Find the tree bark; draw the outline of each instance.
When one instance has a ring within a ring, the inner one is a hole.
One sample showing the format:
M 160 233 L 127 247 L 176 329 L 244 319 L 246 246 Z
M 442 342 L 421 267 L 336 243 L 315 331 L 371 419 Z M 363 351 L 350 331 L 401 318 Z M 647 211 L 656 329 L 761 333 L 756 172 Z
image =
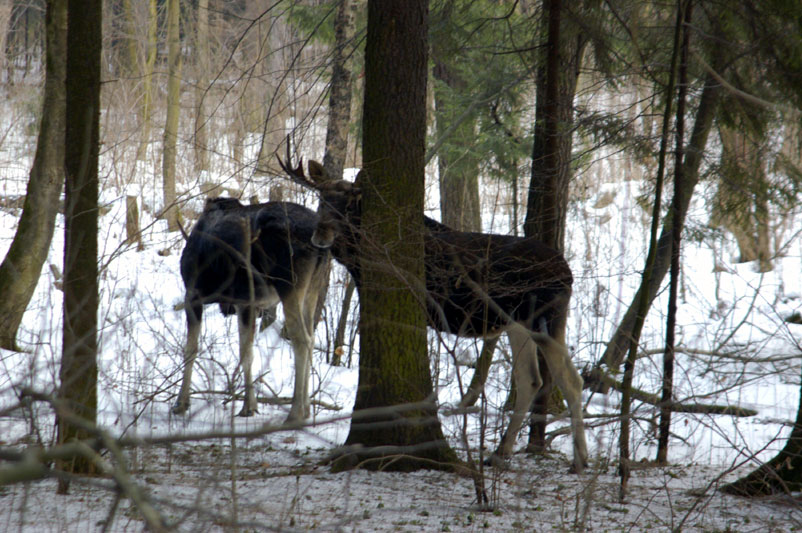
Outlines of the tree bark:
M 50 0 L 47 5 L 46 18 L 46 69 L 41 121 L 36 151 L 30 174 L 23 210 L 15 236 L 0 268 L 0 332 L 0 348 L 17 350 L 16 337 L 26 308 L 30 301 L 40 277 L 42 266 L 47 259 L 54 230 L 58 203 L 64 181 L 65 117 L 65 91 L 67 20 L 67 0 Z
M 180 90 L 182 58 L 179 26 L 180 12 L 179 0 L 167 0 L 168 77 L 167 112 L 163 138 L 163 157 L 162 162 L 163 184 L 163 206 L 162 217 L 168 222 L 168 231 L 179 231 L 179 214 L 176 202 L 176 167 L 177 141 L 180 107 Z
M 422 468 L 451 468 L 456 456 L 445 440 L 437 415 L 427 349 L 425 302 L 423 219 L 427 56 L 427 1 L 420 0 L 401 3 L 369 0 L 365 65 L 365 92 L 363 126 L 364 181 L 360 183 L 362 198 L 360 261 L 363 276 L 360 291 L 360 355 L 359 382 L 352 420 L 345 446 L 355 448 L 335 463 L 334 470 L 357 465 L 367 468 L 407 471 Z
M 98 258 L 98 170 L 102 25 L 102 0 L 69 0 L 67 45 L 65 165 L 66 175 L 65 204 L 64 295 L 63 348 L 60 372 L 60 398 L 65 401 L 70 412 L 91 425 L 95 424 L 97 405 L 97 360 Z M 58 416 L 58 444 L 90 437 L 86 431 L 68 421 L 68 417 Z M 58 466 L 63 470 L 74 473 L 91 474 L 96 472 L 96 465 L 85 456 L 77 456 L 71 460 L 60 460 Z M 69 484 L 60 477 L 59 492 L 66 492 Z

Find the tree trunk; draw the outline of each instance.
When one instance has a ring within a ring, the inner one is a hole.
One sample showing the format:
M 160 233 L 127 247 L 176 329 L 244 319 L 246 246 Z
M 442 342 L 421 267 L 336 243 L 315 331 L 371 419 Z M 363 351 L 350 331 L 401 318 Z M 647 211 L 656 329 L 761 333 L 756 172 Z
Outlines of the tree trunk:
M 362 207 L 360 261 L 362 272 L 360 295 L 360 357 L 359 382 L 352 420 L 346 446 L 359 447 L 335 462 L 335 469 L 358 465 L 366 468 L 408 471 L 421 468 L 449 468 L 456 457 L 444 438 L 437 414 L 427 351 L 425 301 L 423 220 L 427 55 L 427 1 L 420 0 L 401 3 L 369 0 L 365 64 L 365 95 L 363 121 L 363 156 L 366 175 L 362 184 Z
M 329 89 L 329 113 L 326 136 L 326 146 L 323 163 L 328 175 L 335 179 L 341 179 L 347 153 L 347 143 L 351 112 L 351 73 L 347 63 L 346 48 L 353 37 L 355 20 L 355 0 L 340 0 L 334 24 L 335 40 L 333 52 L 331 81 Z M 340 307 L 340 316 L 336 332 L 332 364 L 337 366 L 341 364 L 341 352 L 354 284 L 352 279 L 348 284 L 343 303 Z M 326 281 L 322 286 L 315 315 L 316 319 L 320 317 L 329 286 L 327 274 Z
M 796 419 L 791 433 L 784 447 L 776 456 L 747 475 L 721 488 L 723 492 L 744 496 L 761 496 L 775 494 L 786 494 L 802 490 L 802 386 L 800 386 L 800 400 Z
M 209 0 L 199 0 L 197 9 L 195 81 L 195 111 L 196 109 L 194 140 L 194 168 L 196 172 L 209 171 L 208 123 L 209 119 L 206 107 L 209 88 L 210 53 L 209 46 Z
M 544 50 L 543 65 L 537 69 L 537 94 L 531 177 L 524 228 L 525 236 L 535 238 L 560 251 L 564 250 L 564 239 L 569 185 L 571 178 L 571 167 L 573 104 L 581 62 L 587 39 L 581 32 L 571 31 L 561 15 L 562 5 L 561 0 L 546 0 L 544 4 L 548 22 L 547 45 Z M 545 447 L 546 418 L 553 391 L 551 373 L 541 357 L 539 361 L 543 385 L 536 398 L 532 409 L 533 413 L 527 449 L 531 451 L 543 451 Z M 563 309 L 565 316 L 562 323 L 567 320 L 568 306 Z
M 288 113 L 288 84 L 284 82 L 289 76 L 292 60 L 285 58 L 288 53 L 286 44 L 291 41 L 290 31 L 283 19 L 265 15 L 260 25 L 261 28 L 267 28 L 263 47 L 266 51 L 266 57 L 261 59 L 262 75 L 266 82 L 264 92 L 264 115 L 261 145 L 257 163 L 257 173 L 272 174 L 269 168 L 275 161 L 274 153 L 284 140 L 287 131 L 286 124 Z
M 697 111 L 693 130 L 686 149 L 683 164 L 684 189 L 683 198 L 675 217 L 666 218 L 658 241 L 653 272 L 648 281 L 642 283 L 608 345 L 599 365 L 603 364 L 613 371 L 620 367 L 629 344 L 635 322 L 642 291 L 647 291 L 649 307 L 654 299 L 669 267 L 671 253 L 672 229 L 676 221 L 683 226 L 695 186 L 699 180 L 699 169 L 711 127 L 716 114 L 721 92 L 721 86 L 713 76 L 707 76 Z M 597 385 L 598 381 L 591 374 L 587 376 L 587 383 Z M 607 390 L 603 385 L 600 390 Z
M 98 259 L 98 170 L 102 25 L 102 0 L 69 0 L 67 45 L 65 165 L 66 175 L 65 204 L 64 295 L 63 348 L 60 372 L 61 385 L 59 395 L 69 411 L 58 415 L 58 440 L 60 444 L 89 437 L 86 431 L 70 421 L 69 416 L 79 416 L 85 424 L 95 425 L 97 405 L 97 359 Z M 59 460 L 58 467 L 72 473 L 91 474 L 97 472 L 94 463 L 84 456 Z M 59 492 L 64 493 L 68 488 L 67 482 L 60 478 Z
M 31 170 L 23 210 L 14 239 L 0 268 L 0 334 L 0 348 L 17 350 L 16 337 L 25 310 L 33 294 L 40 277 L 42 267 L 47 258 L 54 230 L 58 203 L 64 181 L 65 91 L 67 20 L 67 0 L 50 0 L 47 5 L 46 18 L 46 70 L 41 122 L 34 161 Z
M 179 27 L 180 11 L 179 0 L 167 0 L 168 77 L 167 112 L 163 138 L 163 206 L 162 217 L 168 222 L 168 231 L 179 231 L 179 214 L 176 202 L 176 170 L 177 138 L 180 108 L 180 82 L 182 57 Z
M 675 333 L 680 266 L 680 246 L 682 229 L 676 218 L 682 204 L 683 184 L 684 179 L 682 162 L 683 154 L 687 89 L 687 65 L 692 7 L 692 0 L 678 0 L 679 16 L 683 23 L 679 30 L 682 34 L 682 46 L 680 54 L 676 119 L 676 144 L 674 170 L 674 193 L 671 216 L 675 218 L 672 235 L 672 252 L 671 256 L 669 298 L 667 316 L 665 351 L 664 355 L 658 442 L 656 462 L 665 466 L 668 461 L 668 450 L 673 398 L 673 381 L 675 350 Z
M 346 48 L 353 36 L 355 19 L 354 10 L 354 0 L 340 0 L 334 24 L 335 37 L 329 98 L 329 114 L 326 138 L 326 147 L 323 163 L 328 175 L 335 179 L 341 179 L 347 152 L 347 136 L 351 113 L 351 73 L 347 63 Z
M 736 128 L 721 126 L 719 132 L 722 145 L 721 164 L 721 175 L 711 218 L 711 222 L 728 230 L 736 239 L 739 250 L 739 262 L 748 262 L 759 260 L 758 268 L 763 272 L 771 270 L 768 207 L 768 185 L 765 172 L 765 163 L 763 154 L 766 149 L 761 142 L 750 139 L 748 135 Z
M 479 196 L 479 160 L 472 151 L 477 121 L 474 116 L 466 120 L 462 120 L 450 134 L 437 152 L 439 177 L 441 221 L 448 226 L 461 231 L 481 231 L 481 218 Z M 434 86 L 435 120 L 438 138 L 445 138 L 447 132 L 459 118 L 454 112 L 457 105 L 449 100 L 454 99 L 453 94 L 466 84 L 447 66 L 442 57 L 435 60 L 433 74 L 435 79 L 442 82 Z M 460 107 L 455 113 L 460 116 L 464 110 Z
M 157 9 L 157 0 L 148 0 L 148 24 L 147 41 L 145 44 L 145 60 L 142 74 L 144 87 L 142 91 L 141 126 L 140 141 L 136 157 L 138 161 L 144 161 L 147 156 L 147 151 L 150 141 L 153 83 L 153 77 L 156 59 L 158 42 L 157 41 L 158 18 Z

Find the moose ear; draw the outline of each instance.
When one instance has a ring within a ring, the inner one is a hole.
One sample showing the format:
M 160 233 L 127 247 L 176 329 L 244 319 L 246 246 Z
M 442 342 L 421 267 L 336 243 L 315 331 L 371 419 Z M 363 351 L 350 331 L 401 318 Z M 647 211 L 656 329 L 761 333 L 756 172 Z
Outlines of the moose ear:
M 308 171 L 310 179 L 314 182 L 319 184 L 328 180 L 328 176 L 325 169 L 323 165 L 313 160 L 308 160 Z

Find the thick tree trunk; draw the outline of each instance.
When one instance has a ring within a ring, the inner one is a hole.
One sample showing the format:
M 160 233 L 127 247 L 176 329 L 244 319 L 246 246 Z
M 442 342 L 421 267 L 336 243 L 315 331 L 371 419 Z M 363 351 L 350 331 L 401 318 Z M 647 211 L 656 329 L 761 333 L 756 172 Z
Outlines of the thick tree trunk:
M 76 416 L 91 425 L 95 424 L 97 405 L 97 360 L 98 258 L 98 171 L 102 21 L 102 0 L 70 0 L 68 10 L 65 161 L 66 179 L 65 202 L 64 297 L 63 349 L 60 371 L 61 386 L 59 395 L 69 411 L 58 415 L 58 440 L 60 444 L 89 437 L 86 431 L 70 421 L 69 416 Z M 87 474 L 96 473 L 96 467 L 87 457 L 82 456 L 60 461 L 58 467 L 69 472 Z M 60 478 L 59 492 L 67 492 L 67 482 Z
M 776 456 L 747 475 L 723 487 L 722 490 L 727 493 L 745 496 L 758 496 L 796 492 L 802 490 L 802 386 L 800 386 L 800 397 L 797 415 L 792 431 L 785 446 Z
M 737 129 L 721 126 L 719 132 L 722 145 L 721 164 L 722 171 L 711 217 L 711 222 L 724 228 L 733 234 L 736 239 L 739 250 L 739 262 L 748 262 L 759 260 L 759 269 L 764 272 L 771 270 L 770 247 L 770 240 L 768 236 L 768 191 L 763 154 L 765 148 Z
M 547 45 L 544 50 L 543 66 L 537 69 L 537 94 L 531 177 L 524 228 L 525 236 L 537 238 L 557 250 L 563 251 L 569 185 L 571 178 L 571 161 L 574 99 L 582 56 L 587 40 L 583 34 L 567 30 L 571 27 L 562 19 L 562 2 L 558 0 L 546 0 L 544 4 L 548 22 Z M 553 391 L 551 373 L 541 358 L 540 365 L 543 385 L 533 405 L 533 415 L 527 449 L 531 451 L 541 451 L 545 449 L 546 418 Z M 568 309 L 567 305 L 563 311 L 567 315 Z
M 179 231 L 179 213 L 176 201 L 176 167 L 177 141 L 180 107 L 180 82 L 182 57 L 179 27 L 180 11 L 179 0 L 167 0 L 168 77 L 167 112 L 163 138 L 163 158 L 162 162 L 163 184 L 163 206 L 162 217 L 168 222 L 168 231 Z
M 58 203 L 64 181 L 65 88 L 67 23 L 67 0 L 50 0 L 47 5 L 46 18 L 46 70 L 41 122 L 34 161 L 31 170 L 23 210 L 14 239 L 0 268 L 0 334 L 0 348 L 17 349 L 16 342 L 17 333 L 25 310 L 33 294 L 40 277 L 42 267 L 47 258 L 54 230 Z
M 455 128 L 448 135 L 448 139 L 437 152 L 438 162 L 440 197 L 441 221 L 448 226 L 463 231 L 481 231 L 481 218 L 479 196 L 479 162 L 473 151 L 473 140 L 476 134 L 476 116 L 457 123 Z M 436 59 L 433 72 L 435 79 L 439 81 L 434 88 L 434 95 L 436 116 L 435 120 L 438 138 L 445 138 L 447 134 L 464 110 L 448 98 L 466 84 L 441 60 Z
M 363 184 L 360 259 L 362 282 L 360 290 L 360 357 L 359 382 L 352 421 L 346 445 L 358 447 L 335 463 L 335 469 L 358 464 L 366 468 L 409 471 L 420 468 L 447 468 L 457 458 L 445 440 L 437 415 L 427 349 L 425 303 L 423 220 L 427 55 L 427 1 L 421 0 L 401 3 L 369 0 L 366 50 L 363 155 L 366 176 Z

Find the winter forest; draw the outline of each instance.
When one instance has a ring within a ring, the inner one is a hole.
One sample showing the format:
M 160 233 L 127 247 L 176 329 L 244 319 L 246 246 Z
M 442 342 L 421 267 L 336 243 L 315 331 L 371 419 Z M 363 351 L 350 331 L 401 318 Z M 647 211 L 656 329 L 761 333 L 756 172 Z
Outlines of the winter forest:
M 0 0 L 0 531 L 799 531 L 802 527 L 802 9 L 798 0 L 398 0 Z

